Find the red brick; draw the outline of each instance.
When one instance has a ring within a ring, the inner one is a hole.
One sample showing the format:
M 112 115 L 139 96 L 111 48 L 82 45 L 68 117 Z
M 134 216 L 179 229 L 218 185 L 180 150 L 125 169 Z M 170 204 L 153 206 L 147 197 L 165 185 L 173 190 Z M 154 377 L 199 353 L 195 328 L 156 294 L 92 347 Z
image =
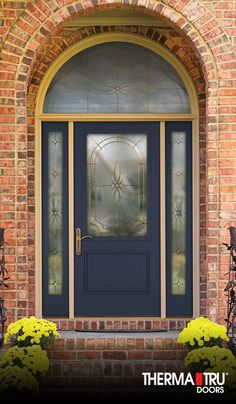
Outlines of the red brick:
M 77 358 L 80 359 L 89 359 L 93 360 L 96 359 L 100 359 L 101 354 L 100 352 L 92 351 L 79 351 L 81 352 L 77 352 Z
M 130 350 L 135 349 L 136 343 L 136 342 L 135 338 L 128 338 L 127 341 L 127 349 Z
M 86 340 L 86 349 L 89 350 L 95 350 L 96 340 L 93 338 L 89 338 L 87 339 Z
M 136 348 L 137 350 L 141 350 L 144 349 L 144 338 L 137 338 L 136 341 Z
M 103 338 L 96 338 L 96 348 L 97 350 L 101 350 L 105 349 L 106 345 L 106 340 Z
M 216 1 L 215 0 L 214 5 L 215 10 L 221 9 L 219 10 L 229 10 L 233 9 L 233 2 L 231 1 Z
M 76 358 L 76 352 L 74 351 L 51 351 L 52 359 L 63 360 L 75 360 Z
M 32 34 L 34 33 L 35 29 L 35 27 L 33 25 L 29 24 L 25 21 L 21 19 L 19 19 L 17 24 L 18 24 L 19 27 L 23 29 L 22 30 L 31 35 Z
M 225 10 L 224 15 L 225 18 L 229 18 L 236 19 L 236 11 L 226 11 Z
M 116 347 L 116 339 L 114 338 L 107 338 L 106 341 L 106 348 L 109 349 L 114 350 Z
M 177 359 L 177 353 L 176 351 L 172 351 L 168 350 L 170 351 L 155 351 L 153 354 L 153 359 L 156 360 L 173 360 Z
M 165 348 L 166 350 L 170 350 L 173 349 L 173 339 L 171 338 L 166 338 L 165 341 Z
M 117 364 L 113 364 L 113 370 L 112 374 L 115 376 L 122 376 L 123 372 L 123 365 L 120 363 L 115 363 Z
M 208 19 L 207 23 L 202 25 L 201 21 L 200 20 L 200 25 L 199 30 L 202 34 L 212 30 L 213 29 L 217 27 L 218 27 L 218 22 L 216 20 L 212 19 L 209 21 Z
M 68 350 L 74 350 L 75 348 L 75 342 L 76 340 L 72 338 L 68 339 L 66 339 L 65 342 L 65 349 Z
M 45 21 L 46 17 L 45 14 L 40 11 L 39 8 L 35 7 L 35 5 L 34 4 L 30 4 L 28 7 L 28 9 L 32 15 L 34 15 L 38 20 L 42 22 Z
M 219 257 L 219 263 L 223 262 L 220 247 L 221 230 L 235 222 L 234 212 L 235 192 L 234 179 L 235 173 L 234 154 L 234 142 L 236 138 L 235 111 L 235 93 L 236 66 L 233 47 L 236 43 L 235 7 L 233 1 L 198 2 L 187 0 L 168 0 L 166 5 L 149 2 L 141 11 L 152 10 L 163 17 L 171 29 L 163 29 L 161 33 L 148 28 L 146 35 L 172 50 L 185 67 L 194 81 L 199 99 L 200 125 L 200 197 L 201 205 L 200 228 L 201 241 L 199 253 L 202 277 L 209 273 L 211 267 L 217 264 L 215 256 Z M 33 312 L 33 293 L 34 253 L 34 180 L 34 116 L 35 98 L 41 81 L 51 63 L 69 46 L 94 33 L 90 28 L 65 34 L 62 25 L 56 27 L 56 13 L 64 22 L 75 9 L 80 16 L 86 8 L 90 13 L 96 1 L 88 2 L 84 1 L 76 3 L 70 0 L 46 1 L 38 0 L 34 2 L 15 1 L 3 1 L 0 19 L 4 21 L 4 26 L 0 26 L 0 48 L 2 47 L 0 66 L 0 167 L 4 170 L 1 174 L 1 189 L 0 224 L 10 221 L 12 230 L 17 229 L 15 233 L 9 233 L 12 246 L 27 246 L 27 250 L 16 250 L 17 270 L 28 271 L 32 280 L 28 290 L 28 298 L 20 303 L 21 307 L 18 312 L 11 308 L 9 316 L 12 320 L 17 313 L 21 315 Z M 100 323 L 99 329 L 107 327 L 141 329 L 152 327 L 175 328 L 174 321 L 156 322 L 146 322 L 142 319 L 136 321 L 123 319 L 116 322 L 109 320 Z M 224 318 L 221 310 L 223 302 L 222 297 L 210 297 L 210 303 L 215 302 L 216 307 L 210 307 L 202 294 L 201 310 L 205 307 L 205 314 L 216 316 L 218 307 L 219 318 Z M 111 340 L 106 347 L 110 350 L 133 348 L 133 342 Z M 20 135 L 27 133 L 24 105 L 28 105 L 28 141 Z M 96 328 L 96 321 L 81 322 L 84 327 Z M 135 26 L 126 29 L 139 36 L 141 30 Z M 64 329 L 72 329 L 72 323 L 66 321 L 60 323 Z M 104 340 L 96 341 L 97 349 L 104 349 Z M 141 340 L 136 345 L 136 351 L 142 350 L 144 344 Z M 107 9 L 106 1 L 96 6 L 101 10 Z M 228 203 L 218 213 L 218 202 Z M 172 24 L 168 24 L 168 20 L 176 24 L 179 32 L 175 31 Z M 26 296 L 26 290 L 20 288 L 19 293 Z M 26 87 L 29 83 L 28 99 L 26 101 Z M 209 280 L 205 278 L 201 285 L 208 285 Z M 95 347 L 91 340 L 88 346 L 91 350 Z M 76 342 L 84 349 L 84 341 Z M 110 26 L 111 32 L 119 29 Z M 163 345 L 160 341 L 154 343 L 159 346 Z M 13 115 L 15 105 L 17 117 Z M 20 178 L 28 179 L 21 183 Z M 218 107 L 221 115 L 217 117 Z M 205 86 L 209 91 L 205 95 Z M 220 189 L 217 185 L 220 177 Z M 120 8 L 127 7 L 120 4 Z M 20 167 L 21 162 L 26 165 Z M 68 346 L 74 346 L 72 342 Z M 205 122 L 207 115 L 207 126 Z
M 128 354 L 128 359 L 131 360 L 139 360 L 152 359 L 152 352 L 150 351 L 129 351 Z
M 117 341 L 117 349 L 121 350 L 125 350 L 127 345 L 126 340 L 126 338 L 118 338 Z
M 145 349 L 150 350 L 154 349 L 155 348 L 154 343 L 154 339 L 152 338 L 145 338 Z
M 76 341 L 76 345 L 78 350 L 85 349 L 85 339 L 83 338 L 77 338 Z
M 130 365 L 126 364 L 124 366 L 124 375 L 127 376 L 132 376 L 133 374 L 133 366 L 129 364 Z
M 50 16 L 51 15 L 51 11 L 49 7 L 47 6 L 43 0 L 37 0 L 37 7 L 41 12 L 47 16 Z
M 126 358 L 126 352 L 122 351 L 107 351 L 103 352 L 103 358 L 109 360 L 125 360 Z

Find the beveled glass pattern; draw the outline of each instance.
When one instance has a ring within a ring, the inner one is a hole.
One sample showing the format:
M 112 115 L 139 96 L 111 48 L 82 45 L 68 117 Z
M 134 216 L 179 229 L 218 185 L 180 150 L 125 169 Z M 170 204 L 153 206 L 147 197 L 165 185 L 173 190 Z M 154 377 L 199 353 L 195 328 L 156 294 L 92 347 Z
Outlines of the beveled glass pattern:
M 172 295 L 184 295 L 186 292 L 186 243 L 185 239 L 186 235 L 186 136 L 185 132 L 172 132 L 171 137 L 172 154 L 171 159 L 171 181 L 172 215 L 172 229 L 171 243 L 172 247 L 171 256 L 171 275 Z
M 174 68 L 160 56 L 144 47 L 129 43 L 112 42 L 93 46 L 75 55 L 61 67 L 50 84 L 45 98 L 44 113 L 161 113 L 190 113 L 190 104 L 188 95 L 182 80 Z
M 146 200 L 147 196 L 146 183 L 147 143 L 147 138 L 146 134 L 111 134 L 107 135 L 90 134 L 87 138 L 87 206 L 87 222 L 88 234 L 92 236 L 145 236 L 147 233 L 147 223 Z
M 48 137 L 48 236 L 48 248 L 48 295 L 62 295 L 63 273 L 63 257 L 62 234 L 63 210 L 62 212 L 63 200 L 63 136 L 61 132 L 49 132 Z

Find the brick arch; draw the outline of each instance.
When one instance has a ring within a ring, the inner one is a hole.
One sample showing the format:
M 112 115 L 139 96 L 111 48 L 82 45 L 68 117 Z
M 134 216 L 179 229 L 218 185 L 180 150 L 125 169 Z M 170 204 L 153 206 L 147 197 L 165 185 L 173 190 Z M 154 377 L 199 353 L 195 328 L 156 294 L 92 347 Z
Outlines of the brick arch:
M 166 32 L 159 32 L 158 29 L 150 28 L 144 30 L 138 26 L 131 26 L 127 27 L 109 27 L 109 32 L 115 32 L 120 31 L 146 37 L 158 42 L 168 49 L 172 51 L 185 67 L 193 81 L 199 101 L 199 110 L 202 121 L 205 116 L 205 83 L 201 68 L 199 59 L 190 42 L 174 30 L 167 29 Z M 36 98 L 40 84 L 47 70 L 60 54 L 70 46 L 80 41 L 85 38 L 104 32 L 103 27 L 94 27 L 90 27 L 82 28 L 76 32 L 71 33 L 65 32 L 61 29 L 56 32 L 55 35 L 51 35 L 50 41 L 42 47 L 36 58 L 29 83 L 27 102 L 28 124 L 28 133 L 35 133 L 34 121 Z M 201 192 L 205 193 L 205 182 L 201 187 Z M 205 153 L 205 142 L 200 152 Z M 30 188 L 32 188 L 34 181 L 29 180 Z M 35 165 L 30 156 L 30 166 Z M 202 170 L 205 164 L 201 164 Z M 32 149 L 32 153 L 35 151 Z
M 160 44 L 172 52 L 181 62 L 188 72 L 194 84 L 199 101 L 204 101 L 201 103 L 203 109 L 205 102 L 205 81 L 201 69 L 200 62 L 196 53 L 190 43 L 173 29 L 160 30 L 153 28 L 144 28 L 137 26 L 115 27 L 109 27 L 109 32 L 122 32 L 134 34 L 143 37 L 148 38 Z M 66 32 L 62 30 L 54 36 L 51 36 L 50 42 L 43 46 L 36 59 L 31 72 L 28 89 L 28 99 L 30 99 L 30 103 L 29 108 L 35 105 L 37 91 L 45 74 L 50 66 L 64 50 L 84 39 L 107 31 L 107 27 L 90 27 L 82 28 L 75 32 Z
M 167 21 L 190 42 L 197 55 L 207 86 L 207 112 L 201 116 L 200 131 L 202 143 L 205 147 L 201 152 L 200 158 L 202 163 L 201 182 L 205 184 L 209 175 L 208 188 L 202 196 L 201 228 L 202 250 L 202 305 L 206 305 L 207 297 L 209 309 L 207 313 L 214 319 L 219 314 L 224 317 L 222 304 L 216 301 L 216 293 L 213 286 L 213 279 L 218 287 L 219 277 L 218 271 L 219 259 L 219 217 L 218 213 L 219 201 L 219 177 L 217 144 L 219 137 L 218 101 L 219 91 L 219 56 L 221 47 L 227 48 L 229 54 L 233 53 L 231 42 L 209 9 L 200 0 L 164 0 L 160 1 L 130 0 L 128 4 L 115 0 L 84 0 L 80 1 L 62 0 L 54 0 L 48 1 L 37 0 L 33 2 L 29 1 L 26 8 L 17 18 L 5 39 L 2 50 L 2 59 L 6 68 L 6 74 L 16 81 L 9 98 L 6 94 L 4 111 L 7 122 L 13 127 L 17 156 L 15 165 L 18 170 L 13 212 L 18 212 L 15 229 L 8 233 L 8 239 L 16 244 L 15 253 L 17 258 L 15 275 L 16 279 L 16 290 L 23 283 L 22 279 L 33 286 L 31 290 L 23 289 L 16 301 L 17 314 L 14 308 L 9 314 L 13 318 L 15 314 L 20 315 L 34 314 L 34 193 L 33 189 L 34 171 L 33 163 L 34 153 L 34 123 L 33 108 L 28 108 L 28 116 L 26 121 L 28 84 L 32 78 L 30 89 L 31 95 L 37 91 L 37 85 L 33 86 L 34 74 L 34 67 L 43 46 L 50 42 L 52 37 L 59 33 L 63 22 L 79 15 L 107 9 L 124 7 L 150 14 Z M 212 236 L 206 245 L 207 229 L 206 220 L 212 227 L 212 233 L 208 232 L 208 237 Z M 208 196 L 208 204 L 211 204 L 211 213 L 206 212 L 206 192 Z M 12 94 L 14 90 L 16 103 L 12 105 Z M 206 256 L 207 251 L 211 255 L 206 263 Z M 14 111 L 14 118 L 7 115 Z M 204 289 L 211 288 L 207 295 Z M 206 170 L 206 150 L 208 157 Z
M 6 49 L 14 54 L 16 42 L 16 37 L 22 38 L 21 44 L 19 38 L 17 45 L 22 45 L 22 52 L 19 53 L 21 62 L 27 57 L 33 62 L 42 44 L 50 38 L 51 33 L 59 30 L 62 23 L 77 16 L 110 9 L 126 8 L 143 12 L 159 18 L 173 24 L 176 30 L 185 35 L 192 43 L 199 55 L 206 80 L 216 78 L 216 74 L 211 73 L 216 69 L 214 54 L 214 45 L 226 44 L 233 49 L 228 39 L 223 30 L 210 11 L 203 3 L 198 0 L 180 0 L 176 5 L 176 0 L 162 0 L 158 2 L 154 1 L 140 0 L 129 0 L 129 3 L 116 0 L 84 0 L 80 1 L 64 0 L 56 0 L 45 2 L 42 0 L 37 0 L 33 2 L 29 1 L 25 9 L 18 17 L 8 34 L 3 45 L 3 59 L 4 57 L 4 49 Z M 16 80 L 22 81 L 22 68 L 18 68 L 16 74 Z M 26 79 L 27 80 L 29 68 L 25 67 Z M 211 31 L 211 36 L 208 34 L 214 26 L 215 36 Z M 212 35 L 212 40 L 209 47 L 208 42 Z

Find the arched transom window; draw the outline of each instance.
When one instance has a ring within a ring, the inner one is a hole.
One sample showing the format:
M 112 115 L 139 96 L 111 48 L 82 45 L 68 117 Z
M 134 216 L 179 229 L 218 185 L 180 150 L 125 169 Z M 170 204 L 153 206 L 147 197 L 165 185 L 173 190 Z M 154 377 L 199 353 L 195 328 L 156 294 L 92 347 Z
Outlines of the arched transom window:
M 77 113 L 84 114 L 89 113 L 93 114 L 108 113 L 158 113 L 190 113 L 190 104 L 188 95 L 182 80 L 174 68 L 165 60 L 157 54 L 144 47 L 129 43 L 120 42 L 95 45 L 75 55 L 61 67 L 50 84 L 45 98 L 44 113 Z

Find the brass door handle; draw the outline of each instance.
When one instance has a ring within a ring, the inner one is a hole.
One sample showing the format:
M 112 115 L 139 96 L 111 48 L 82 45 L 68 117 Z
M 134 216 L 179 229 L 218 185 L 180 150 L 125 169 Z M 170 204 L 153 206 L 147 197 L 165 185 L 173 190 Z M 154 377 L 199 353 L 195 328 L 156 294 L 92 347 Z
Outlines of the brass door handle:
M 76 255 L 79 256 L 81 255 L 81 241 L 86 239 L 90 239 L 94 238 L 92 236 L 88 236 L 88 235 L 82 237 L 81 234 L 81 230 L 82 229 L 78 228 L 76 230 L 75 236 L 76 234 Z

